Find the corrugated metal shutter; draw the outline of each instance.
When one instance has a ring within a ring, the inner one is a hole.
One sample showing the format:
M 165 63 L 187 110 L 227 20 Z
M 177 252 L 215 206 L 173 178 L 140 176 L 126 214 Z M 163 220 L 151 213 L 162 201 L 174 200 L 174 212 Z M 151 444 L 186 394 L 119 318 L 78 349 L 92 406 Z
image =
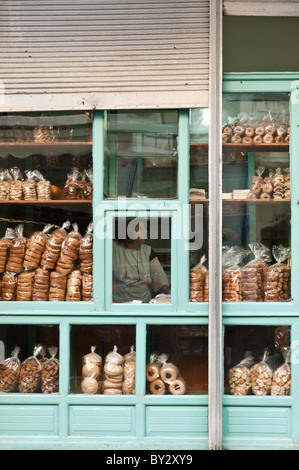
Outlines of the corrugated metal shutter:
M 230 16 L 253 16 L 290 17 L 299 16 L 299 0 L 262 0 L 264 1 L 256 0 L 224 0 L 223 4 L 224 8 L 224 14 Z
M 0 76 L 3 94 L 0 98 L 0 111 L 17 110 L 88 109 L 155 108 L 169 107 L 174 108 L 208 106 L 209 74 L 209 0 L 46 0 L 0 0 Z

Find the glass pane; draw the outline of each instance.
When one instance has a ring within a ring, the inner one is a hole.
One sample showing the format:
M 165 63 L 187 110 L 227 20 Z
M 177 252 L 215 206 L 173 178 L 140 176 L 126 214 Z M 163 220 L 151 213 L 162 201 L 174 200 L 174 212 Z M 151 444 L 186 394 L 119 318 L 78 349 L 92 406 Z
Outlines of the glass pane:
M 209 118 L 209 109 L 192 109 L 190 112 L 190 198 L 191 223 L 190 244 L 190 302 L 208 302 L 208 284 L 209 280 L 207 265 L 208 267 L 208 235 L 209 213 L 208 162 Z
M 81 112 L 9 114 L 0 116 L 0 155 L 1 159 L 0 182 L 0 272 L 2 276 L 2 301 L 69 301 L 90 300 L 92 296 L 92 220 L 92 198 L 93 188 L 92 165 L 92 114 Z
M 196 394 L 206 394 L 208 390 L 208 328 L 205 326 L 195 326 L 187 325 L 175 326 L 171 325 L 163 326 L 158 326 L 149 326 L 147 330 L 147 368 L 146 376 L 148 393 L 157 395 L 166 394 L 173 395 Z
M 54 393 L 59 391 L 59 326 L 55 325 L 0 325 L 0 332 L 1 356 L 0 361 L 0 392 L 9 393 Z
M 224 95 L 223 112 L 223 301 L 273 302 L 291 300 L 290 268 L 291 258 L 290 248 L 291 244 L 291 205 L 289 137 L 290 128 L 289 117 L 289 96 L 285 94 L 241 94 L 237 95 Z
M 109 325 L 105 326 L 93 325 L 77 325 L 71 327 L 71 334 L 70 389 L 70 393 L 99 394 L 99 393 L 107 395 L 132 394 L 135 392 L 135 365 L 136 359 L 135 346 L 135 326 L 119 325 Z
M 225 381 L 225 389 L 226 393 L 234 395 L 254 395 L 258 396 L 267 395 L 277 396 L 278 395 L 290 395 L 291 381 L 290 340 L 291 331 L 289 326 L 230 326 L 225 328 L 224 357 Z
M 178 159 L 177 147 L 178 127 L 178 111 L 172 110 L 161 111 L 111 111 L 106 114 L 105 170 L 104 185 L 105 197 L 114 198 L 119 196 L 158 199 L 171 199 L 177 197 Z
M 114 223 L 113 262 L 113 302 L 118 303 L 140 302 L 141 303 L 171 303 L 171 219 L 168 217 L 157 218 L 153 217 L 143 218 L 115 218 Z

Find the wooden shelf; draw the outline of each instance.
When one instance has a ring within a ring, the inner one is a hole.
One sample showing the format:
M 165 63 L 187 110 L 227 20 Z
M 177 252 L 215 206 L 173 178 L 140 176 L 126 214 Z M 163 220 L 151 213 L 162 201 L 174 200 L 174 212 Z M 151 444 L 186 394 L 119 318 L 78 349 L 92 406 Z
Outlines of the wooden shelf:
M 0 200 L 0 204 L 21 205 L 59 205 L 85 205 L 92 204 L 92 200 L 58 200 L 52 199 L 54 200 Z
M 86 146 L 90 146 L 92 145 L 92 141 L 85 142 L 77 141 L 65 141 L 67 142 L 61 141 L 52 141 L 50 142 L 0 142 L 0 147 L 6 146 L 13 147 L 11 146 L 17 147 L 40 146 L 44 147 L 45 146 L 78 146 L 76 145 L 82 146 L 82 145 Z
M 226 143 L 228 144 L 223 144 L 223 149 L 234 149 L 239 151 L 246 150 L 247 152 L 268 151 L 288 151 L 289 149 L 289 144 L 285 143 L 281 144 L 257 144 L 253 145 L 249 144 L 244 144 Z M 191 148 L 192 147 L 208 147 L 208 143 L 190 143 Z
M 258 205 L 269 204 L 273 205 L 284 204 L 288 204 L 292 201 L 289 199 L 281 199 L 279 200 L 275 199 L 265 200 L 259 199 L 255 200 L 241 199 L 222 199 L 223 203 L 230 204 L 243 204 Z M 209 202 L 209 199 L 191 199 L 193 198 L 189 199 L 190 203 L 201 203 L 205 204 Z

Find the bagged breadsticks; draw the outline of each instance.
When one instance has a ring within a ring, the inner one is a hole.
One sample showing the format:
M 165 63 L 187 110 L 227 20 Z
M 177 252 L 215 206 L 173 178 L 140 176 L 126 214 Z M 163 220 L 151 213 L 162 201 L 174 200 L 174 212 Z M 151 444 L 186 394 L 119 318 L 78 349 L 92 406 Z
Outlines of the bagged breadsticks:
M 236 246 L 230 247 L 224 247 L 222 261 L 223 265 L 222 278 L 222 293 L 223 301 L 236 302 L 242 301 L 242 270 L 239 265 L 242 261 L 249 253 L 248 251 Z
M 205 254 L 201 259 L 199 263 L 190 270 L 190 300 L 193 302 L 204 302 L 206 299 L 206 293 L 207 295 L 206 288 L 207 287 L 206 280 L 208 271 L 204 264 L 206 260 Z
M 291 387 L 291 365 L 290 367 L 291 352 L 290 348 L 282 348 L 282 353 L 284 357 L 285 361 L 283 365 L 276 369 L 273 375 L 271 390 L 271 396 L 281 396 L 290 395 Z
M 7 260 L 9 255 L 9 252 L 12 240 L 16 237 L 16 233 L 14 229 L 8 228 L 7 227 L 4 237 L 0 239 L 0 273 L 1 273 L 5 272 Z
M 242 296 L 243 301 L 254 302 L 262 302 L 264 299 L 264 283 L 265 271 L 270 263 L 272 258 L 270 249 L 264 245 L 260 243 L 255 243 L 248 245 L 255 258 L 247 264 L 242 270 Z
M 54 393 L 59 391 L 59 361 L 56 357 L 58 351 L 57 347 L 52 346 L 47 349 L 51 357 L 45 361 L 41 365 L 41 392 L 47 394 Z
M 277 262 L 273 265 L 269 266 L 265 272 L 264 289 L 265 302 L 270 302 L 289 301 L 291 296 L 291 273 L 290 266 L 286 262 L 290 255 L 290 249 L 281 245 L 279 246 L 274 246 L 272 250 L 273 256 Z
M 47 241 L 46 246 L 41 259 L 40 266 L 45 269 L 51 270 L 55 269 L 60 253 L 62 244 L 67 236 L 66 228 L 67 229 L 70 227 L 71 223 L 70 221 L 66 221 L 62 226 L 62 227 L 52 232 Z
M 251 387 L 251 368 L 254 361 L 253 356 L 248 356 L 239 363 L 233 367 L 229 371 L 229 381 L 230 391 L 232 395 L 239 396 L 244 396 L 249 394 Z
M 123 378 L 122 391 L 124 395 L 130 394 L 134 394 L 133 393 L 135 389 L 135 381 L 136 359 L 136 353 L 134 350 L 134 346 L 131 346 L 130 351 L 129 353 L 125 354 L 124 359 Z
M 268 362 L 269 351 L 266 347 L 263 358 L 260 362 L 256 364 L 251 367 L 251 387 L 253 394 L 259 396 L 263 396 L 268 395 L 271 389 L 272 379 L 273 375 L 273 371 Z
M 39 265 L 44 251 L 49 237 L 49 232 L 53 229 L 53 225 L 47 224 L 42 231 L 35 232 L 29 239 L 25 255 L 24 262 L 24 269 L 37 269 Z
M 40 385 L 41 375 L 41 366 L 40 362 L 37 358 L 41 351 L 42 347 L 41 345 L 36 345 L 33 351 L 33 355 L 28 358 L 22 362 L 20 370 L 19 383 L 18 388 L 20 393 L 33 393 L 37 391 Z
M 20 224 L 15 228 L 16 237 L 12 239 L 9 255 L 6 266 L 6 270 L 12 273 L 18 274 L 22 272 L 26 249 L 27 243 L 27 238 L 23 236 L 24 224 Z
M 23 198 L 23 179 L 21 171 L 18 167 L 14 167 L 10 169 L 10 173 L 12 178 L 10 182 L 10 197 L 8 197 L 12 200 L 22 200 Z
M 18 356 L 20 349 L 17 345 L 12 352 L 11 357 L 7 358 L 0 366 L 0 392 L 7 392 L 5 393 L 13 392 L 17 388 L 19 379 L 20 369 L 21 364 Z
M 61 246 L 60 254 L 57 262 L 56 269 L 59 273 L 66 275 L 70 273 L 73 269 L 76 261 L 77 261 L 79 253 L 79 249 L 80 243 L 82 236 L 79 232 L 78 225 L 73 223 L 73 229 L 67 236 L 63 242 Z
M 93 223 L 91 222 L 88 226 L 86 233 L 81 239 L 80 241 L 79 252 L 79 258 L 81 265 L 81 271 L 84 273 L 92 273 L 93 269 Z
M 124 357 L 117 352 L 117 346 L 115 346 L 112 352 L 108 353 L 105 359 L 104 372 L 103 394 L 109 395 L 113 395 L 122 394 L 123 371 Z

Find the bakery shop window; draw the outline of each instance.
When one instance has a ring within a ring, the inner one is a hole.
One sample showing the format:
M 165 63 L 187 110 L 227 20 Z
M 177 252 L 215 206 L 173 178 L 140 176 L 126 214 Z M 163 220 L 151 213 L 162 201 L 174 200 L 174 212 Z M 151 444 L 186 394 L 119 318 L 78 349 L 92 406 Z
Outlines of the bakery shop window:
M 1 114 L 0 119 L 0 155 L 1 159 L 0 182 L 0 269 L 2 285 L 1 301 L 76 301 L 92 299 L 92 200 L 93 188 L 92 165 L 92 114 L 83 112 L 64 112 L 62 113 L 30 113 Z
M 37 393 L 50 394 L 59 392 L 59 327 L 56 325 L 0 325 L 0 339 L 4 347 L 4 356 L 1 360 L 0 369 L 0 393 Z
M 289 139 L 290 135 L 289 98 L 287 94 L 244 94 L 232 95 L 228 94 L 224 96 L 223 111 L 223 301 L 232 302 L 244 301 L 251 302 L 285 302 L 291 300 L 291 203 Z
M 146 217 L 124 218 L 119 217 L 114 219 L 113 251 L 113 303 L 171 303 L 171 219 L 168 217 Z
M 129 395 L 135 393 L 135 375 L 136 353 L 135 349 L 136 335 L 135 326 L 130 325 L 72 325 L 71 330 L 70 387 L 70 393 L 91 395 L 93 394 L 116 395 Z
M 207 326 L 193 325 L 166 325 L 158 326 L 155 325 L 147 327 L 146 370 L 146 375 L 147 393 L 157 395 L 207 394 L 208 390 L 208 330 Z
M 256 396 L 285 396 L 291 394 L 291 354 L 290 341 L 291 329 L 287 326 L 231 326 L 225 327 L 224 348 L 225 393 L 237 396 L 253 395 Z
M 137 111 L 108 111 L 105 116 L 105 162 L 104 189 L 106 198 L 126 197 L 131 198 L 170 199 L 177 198 L 178 184 L 178 151 L 177 147 L 178 129 L 178 110 L 159 110 Z

